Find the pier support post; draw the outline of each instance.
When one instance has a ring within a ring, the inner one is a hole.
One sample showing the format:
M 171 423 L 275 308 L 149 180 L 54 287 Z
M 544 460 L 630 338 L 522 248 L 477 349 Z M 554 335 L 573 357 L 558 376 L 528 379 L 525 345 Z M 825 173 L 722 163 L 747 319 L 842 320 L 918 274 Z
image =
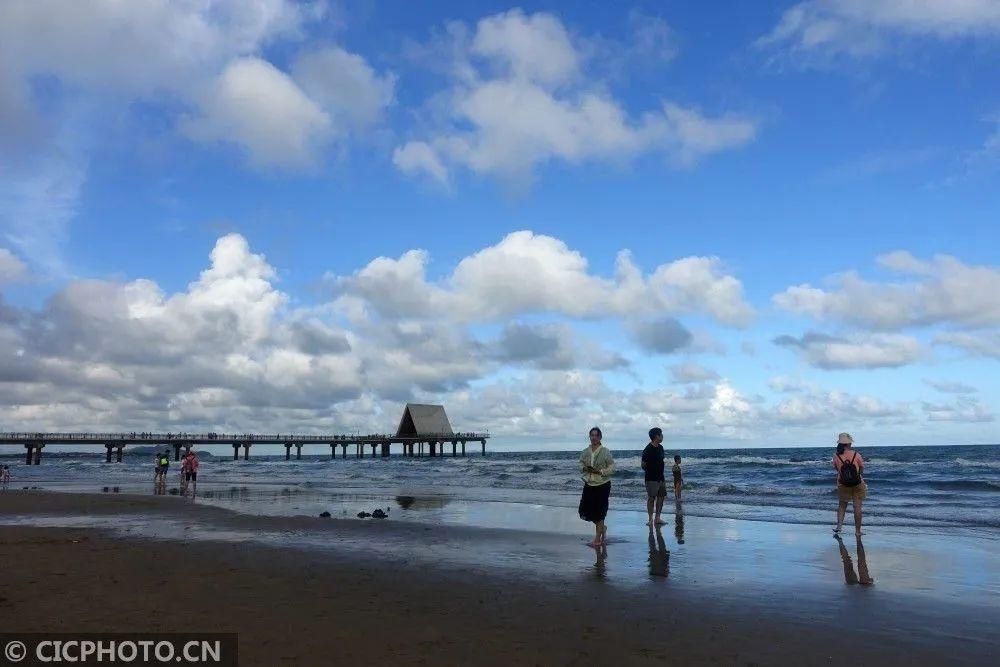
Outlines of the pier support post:
M 363 448 L 360 442 L 356 443 L 355 442 L 356 450 L 356 457 L 359 458 L 363 458 Z
M 342 443 L 341 448 L 342 446 L 342 458 L 346 460 L 347 454 L 347 443 Z
M 433 457 L 437 456 L 437 445 L 438 445 L 437 441 L 432 441 L 430 444 L 430 456 Z
M 390 455 L 390 442 L 383 442 L 381 446 L 381 456 L 387 459 Z
M 25 461 L 26 465 L 32 465 L 34 457 L 34 444 L 30 443 L 25 443 L 26 455 Z
M 461 443 L 462 447 L 462 457 L 466 456 L 466 441 L 462 439 Z
M 482 441 L 481 439 L 482 451 L 482 455 L 485 456 L 486 452 L 486 441 L 484 438 Z
M 174 453 L 174 458 L 175 462 L 180 460 L 181 456 L 180 455 L 181 447 L 181 443 L 173 443 Z
M 336 458 L 336 444 L 334 443 L 330 443 L 331 449 L 331 460 L 335 460 Z
M 377 443 L 371 443 L 372 453 L 372 457 L 374 458 L 376 454 Z
M 42 450 L 44 447 L 44 443 L 38 442 L 40 443 L 36 443 L 34 453 L 34 462 L 33 460 L 34 465 L 40 465 Z
M 296 460 L 301 460 L 302 444 L 300 443 L 295 444 L 296 450 Z
M 233 460 L 238 462 L 239 458 L 239 447 L 240 447 L 239 443 L 234 443 L 232 444 L 233 450 Z
M 452 455 L 454 458 L 457 454 L 457 441 L 453 440 L 451 444 L 452 444 Z
M 291 444 L 292 443 L 285 443 L 285 460 L 288 461 L 290 460 Z
M 111 463 L 113 446 L 109 444 L 105 444 L 106 450 L 106 463 Z
M 116 450 L 116 462 L 121 463 L 123 459 L 123 453 L 124 447 L 122 444 L 118 444 Z
M 250 443 L 248 442 L 244 442 L 242 446 L 243 446 L 244 454 L 244 460 L 249 460 Z

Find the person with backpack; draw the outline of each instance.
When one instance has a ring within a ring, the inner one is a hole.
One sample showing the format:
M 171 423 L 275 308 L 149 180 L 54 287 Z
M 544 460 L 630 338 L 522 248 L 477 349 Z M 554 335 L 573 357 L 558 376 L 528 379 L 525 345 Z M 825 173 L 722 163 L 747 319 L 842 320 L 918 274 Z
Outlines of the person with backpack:
M 839 503 L 837 513 L 837 522 L 833 533 L 839 533 L 842 528 L 848 502 L 853 504 L 854 521 L 857 535 L 862 535 L 862 506 L 867 494 L 867 486 L 863 478 L 864 460 L 860 454 L 853 449 L 853 437 L 847 433 L 840 433 L 837 442 L 837 451 L 832 462 L 837 474 L 837 489 Z
M 157 460 L 157 482 L 161 483 L 165 483 L 169 469 L 170 460 L 168 451 L 156 454 Z

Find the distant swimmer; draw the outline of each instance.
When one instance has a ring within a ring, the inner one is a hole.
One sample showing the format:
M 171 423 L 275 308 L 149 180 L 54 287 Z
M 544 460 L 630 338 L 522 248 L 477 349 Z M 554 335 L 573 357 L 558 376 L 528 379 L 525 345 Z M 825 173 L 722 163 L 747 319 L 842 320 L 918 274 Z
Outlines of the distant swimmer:
M 579 515 L 581 519 L 595 524 L 595 539 L 587 545 L 598 549 L 607 542 L 607 529 L 605 521 L 608 510 L 611 486 L 610 476 L 614 470 L 614 462 L 612 454 L 602 443 L 602 431 L 595 426 L 589 431 L 590 445 L 581 452 L 579 462 L 584 486 L 579 507 Z
M 837 481 L 838 501 L 837 520 L 834 532 L 839 533 L 842 528 L 848 502 L 853 503 L 854 522 L 857 535 L 862 535 L 862 506 L 867 494 L 867 485 L 863 477 L 864 467 L 864 459 L 858 452 L 853 449 L 853 437 L 847 433 L 839 433 L 836 453 L 832 461 L 833 466 L 837 472 Z
M 648 526 L 661 526 L 665 524 L 661 517 L 663 503 L 667 493 L 664 472 L 665 453 L 662 446 L 663 436 L 662 429 L 655 427 L 649 430 L 649 437 L 650 441 L 643 451 L 641 457 L 641 466 L 644 472 L 644 478 L 647 495 Z
M 1 484 L 5 490 L 10 481 L 10 470 L 8 465 L 3 465 L 0 471 L 0 486 Z

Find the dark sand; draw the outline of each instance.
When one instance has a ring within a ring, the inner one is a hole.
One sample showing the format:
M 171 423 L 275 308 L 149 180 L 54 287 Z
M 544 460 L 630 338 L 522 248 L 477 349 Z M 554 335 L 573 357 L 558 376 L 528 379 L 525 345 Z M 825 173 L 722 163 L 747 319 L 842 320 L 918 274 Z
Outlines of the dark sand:
M 79 631 L 238 632 L 241 664 L 539 664 L 648 664 L 795 665 L 990 664 L 1000 648 L 996 630 L 1000 615 L 991 592 L 996 572 L 968 573 L 958 580 L 990 589 L 968 604 L 894 583 L 894 570 L 916 567 L 903 548 L 892 547 L 873 588 L 845 584 L 837 543 L 827 535 L 781 546 L 781 563 L 765 543 L 748 551 L 738 540 L 712 538 L 713 524 L 687 519 L 687 543 L 703 539 L 720 561 L 744 561 L 742 571 L 717 568 L 706 558 L 671 559 L 669 577 L 636 576 L 635 563 L 648 567 L 646 539 L 611 544 L 607 562 L 594 568 L 595 555 L 573 538 L 538 533 L 318 519 L 245 516 L 168 497 L 55 494 L 13 491 L 0 495 L 0 523 L 17 523 L 0 527 L 0 627 L 5 632 Z M 914 553 L 940 548 L 942 560 L 954 557 L 947 538 L 925 538 Z M 59 522 L 100 523 L 102 529 L 38 527 Z M 667 547 L 679 553 L 689 545 L 677 546 L 670 525 L 663 531 Z M 732 580 L 732 572 L 756 570 L 762 576 Z M 871 560 L 880 540 L 873 535 L 865 544 Z M 822 544 L 822 563 L 814 563 L 813 546 Z M 851 629 L 852 642 L 843 642 L 840 629 Z M 814 570 L 823 574 L 818 582 L 802 575 Z M 856 560 L 853 536 L 844 542 Z M 567 566 L 552 570 L 560 554 Z M 753 526 L 765 539 L 769 530 Z

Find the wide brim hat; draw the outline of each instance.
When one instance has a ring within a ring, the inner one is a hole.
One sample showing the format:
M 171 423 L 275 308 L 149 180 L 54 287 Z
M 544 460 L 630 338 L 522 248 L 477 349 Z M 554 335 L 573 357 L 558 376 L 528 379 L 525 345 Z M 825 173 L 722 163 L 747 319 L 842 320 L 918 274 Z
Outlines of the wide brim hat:
M 839 434 L 837 442 L 838 445 L 853 445 L 853 440 L 852 436 L 848 433 L 844 432 Z

